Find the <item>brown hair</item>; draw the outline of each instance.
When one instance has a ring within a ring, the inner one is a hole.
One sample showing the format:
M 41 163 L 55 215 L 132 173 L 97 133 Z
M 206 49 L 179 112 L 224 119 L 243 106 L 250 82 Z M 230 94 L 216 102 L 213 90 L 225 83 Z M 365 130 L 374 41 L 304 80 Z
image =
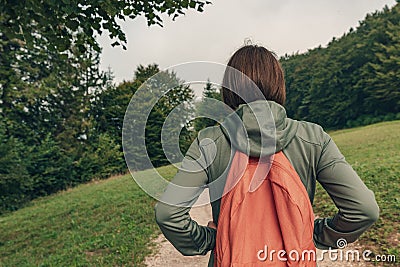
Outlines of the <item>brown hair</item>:
M 223 102 L 235 110 L 239 105 L 262 99 L 271 100 L 283 105 L 286 98 L 285 84 L 283 71 L 279 62 L 275 54 L 262 46 L 252 45 L 245 45 L 235 52 L 230 59 L 224 74 L 222 89 L 222 96 Z

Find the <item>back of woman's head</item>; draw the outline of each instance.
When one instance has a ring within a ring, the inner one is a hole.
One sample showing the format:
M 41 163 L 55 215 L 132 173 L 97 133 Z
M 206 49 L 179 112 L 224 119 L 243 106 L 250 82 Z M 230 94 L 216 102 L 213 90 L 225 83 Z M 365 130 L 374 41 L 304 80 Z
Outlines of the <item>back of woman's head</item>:
M 252 45 L 247 45 L 242 47 L 233 54 L 228 63 L 228 67 L 225 70 L 222 87 L 222 98 L 224 102 L 234 110 L 241 104 L 263 99 L 274 101 L 284 106 L 286 95 L 284 77 L 283 71 L 275 54 L 262 46 Z

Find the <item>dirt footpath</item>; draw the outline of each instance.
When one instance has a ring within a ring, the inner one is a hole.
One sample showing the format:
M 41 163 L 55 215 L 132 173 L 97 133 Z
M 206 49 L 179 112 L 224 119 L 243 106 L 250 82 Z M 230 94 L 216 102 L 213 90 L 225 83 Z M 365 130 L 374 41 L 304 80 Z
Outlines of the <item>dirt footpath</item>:
M 161 235 L 154 241 L 157 245 L 155 249 L 154 254 L 147 258 L 146 258 L 145 262 L 146 266 L 157 267 L 206 267 L 208 263 L 209 253 L 205 256 L 195 256 L 191 257 L 183 256 Z M 192 208 L 190 213 L 192 218 L 201 225 L 206 225 L 211 219 L 211 206 L 209 205 Z M 329 260 L 329 256 L 326 254 L 324 261 L 318 261 L 318 267 L 361 267 L 374 266 L 363 261 L 357 262 L 333 261 Z M 351 249 L 357 249 L 361 254 L 362 248 L 357 244 L 351 244 L 345 251 Z M 321 252 L 318 249 L 317 253 L 320 259 Z M 345 252 L 342 254 L 345 255 Z

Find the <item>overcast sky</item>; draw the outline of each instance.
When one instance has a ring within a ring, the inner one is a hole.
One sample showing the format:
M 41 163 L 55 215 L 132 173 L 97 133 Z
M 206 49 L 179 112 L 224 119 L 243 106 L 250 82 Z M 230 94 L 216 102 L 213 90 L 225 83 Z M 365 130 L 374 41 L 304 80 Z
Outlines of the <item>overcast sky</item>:
M 234 51 L 243 45 L 245 39 L 249 38 L 256 44 L 263 45 L 276 52 L 280 56 L 298 51 L 303 52 L 320 45 L 324 46 L 334 37 L 340 37 L 352 27 L 356 28 L 361 20 L 365 18 L 366 14 L 382 9 L 385 5 L 391 7 L 397 2 L 393 0 L 282 0 L 278 1 L 266 0 L 210 0 L 214 4 L 206 6 L 204 12 L 188 11 L 185 16 L 178 17 L 174 22 L 169 17 L 164 17 L 164 27 L 154 26 L 148 27 L 144 18 L 140 17 L 123 23 L 123 29 L 127 36 L 128 42 L 127 50 L 117 47 L 111 48 L 111 42 L 106 35 L 98 38 L 103 48 L 100 67 L 104 70 L 111 66 L 117 82 L 132 79 L 134 71 L 139 64 L 145 65 L 157 62 L 162 70 L 172 65 L 192 61 L 210 61 L 226 64 L 229 58 Z

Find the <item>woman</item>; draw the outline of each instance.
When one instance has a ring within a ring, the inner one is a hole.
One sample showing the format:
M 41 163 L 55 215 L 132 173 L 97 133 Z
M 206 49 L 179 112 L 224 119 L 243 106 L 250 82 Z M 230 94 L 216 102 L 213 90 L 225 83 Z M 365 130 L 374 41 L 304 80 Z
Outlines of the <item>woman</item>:
M 377 220 L 379 211 L 373 192 L 368 189 L 346 160 L 328 134 L 319 126 L 313 123 L 298 121 L 287 118 L 284 104 L 286 95 L 283 71 L 275 55 L 263 47 L 255 45 L 246 45 L 235 52 L 230 59 L 225 73 L 222 90 L 223 102 L 235 111 L 235 116 L 229 116 L 218 126 L 207 128 L 201 131 L 187 153 L 181 169 L 176 175 L 172 182 L 177 185 L 189 187 L 198 187 L 199 189 L 191 195 L 168 188 L 165 193 L 165 198 L 156 205 L 156 219 L 160 228 L 168 240 L 184 255 L 203 255 L 214 249 L 216 240 L 216 227 L 220 211 L 220 199 L 232 157 L 231 148 L 237 149 L 251 156 L 259 156 L 271 150 L 271 144 L 258 141 L 260 136 L 267 136 L 271 133 L 268 124 L 254 122 L 254 118 L 270 118 L 263 110 L 270 110 L 275 127 L 275 141 L 273 147 L 276 152 L 282 151 L 294 167 L 307 191 L 312 204 L 317 180 L 330 195 L 339 211 L 332 218 L 317 218 L 314 222 L 314 244 L 319 249 L 336 248 L 338 239 L 344 238 L 348 243 L 353 242 Z M 189 214 L 190 206 L 197 198 L 201 189 L 208 186 L 210 190 L 213 220 L 208 226 L 201 226 L 191 219 Z M 259 89 L 262 94 L 258 94 L 255 89 L 242 79 L 236 79 L 232 84 L 232 68 L 246 75 Z M 239 131 L 229 134 L 227 130 L 238 127 L 235 117 L 239 117 L 246 132 Z M 209 266 L 214 266 L 214 253 L 211 254 Z M 255 116 L 248 116 L 252 111 Z

